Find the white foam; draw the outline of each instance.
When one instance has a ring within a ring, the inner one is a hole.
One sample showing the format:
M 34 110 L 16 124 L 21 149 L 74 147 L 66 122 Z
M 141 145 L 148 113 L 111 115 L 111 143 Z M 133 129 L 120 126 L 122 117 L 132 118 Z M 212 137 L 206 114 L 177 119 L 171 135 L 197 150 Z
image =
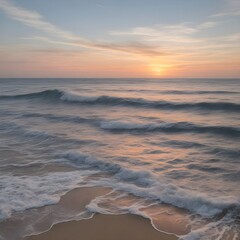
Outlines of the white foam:
M 69 151 L 58 154 L 60 162 L 79 167 L 79 170 L 70 172 L 48 173 L 50 174 L 39 176 L 0 176 L 1 188 L 0 203 L 0 218 L 4 219 L 11 216 L 14 211 L 22 211 L 29 208 L 38 207 L 55 203 L 59 201 L 61 195 L 72 189 L 83 185 L 85 177 L 98 172 L 104 172 L 111 173 L 112 176 L 95 178 L 88 178 L 88 186 L 105 186 L 124 193 L 129 193 L 146 200 L 155 203 L 166 203 L 189 210 L 192 213 L 198 214 L 204 217 L 212 217 L 219 213 L 224 209 L 235 205 L 239 205 L 240 200 L 229 196 L 224 196 L 220 197 L 209 194 L 198 193 L 190 190 L 181 188 L 171 183 L 168 179 L 160 178 L 147 171 L 140 171 L 136 169 L 125 168 L 115 163 L 95 158 L 92 156 L 75 151 Z M 103 207 L 100 205 L 102 196 L 92 201 L 86 208 L 93 213 L 97 212 L 105 214 L 117 214 L 128 213 L 140 215 L 152 219 L 144 212 L 140 210 L 147 205 L 140 201 L 130 204 L 130 206 L 120 206 L 116 208 L 109 206 Z M 181 237 L 186 240 L 204 239 L 204 232 L 210 232 L 212 235 L 211 224 L 202 228 L 193 229 L 188 235 Z M 111 196 L 105 195 L 104 198 L 111 198 Z M 218 233 L 218 236 L 224 233 Z
M 225 237 L 230 235 L 230 234 L 234 237 L 230 239 L 238 239 L 238 238 L 240 234 L 239 230 L 235 229 L 238 228 L 237 223 L 234 223 L 234 220 L 228 217 L 229 216 L 224 216 L 223 218 L 217 221 L 210 222 L 206 222 L 201 224 L 203 226 L 195 226 L 193 221 L 192 223 L 192 227 L 191 231 L 187 234 L 183 236 L 182 237 L 181 235 L 179 240 L 203 240 L 208 239 L 221 240 L 225 239 Z
M 10 217 L 13 212 L 20 211 L 31 208 L 36 207 L 57 203 L 62 195 L 68 191 L 75 188 L 80 186 L 84 179 L 84 177 L 90 174 L 96 173 L 96 171 L 86 171 L 82 172 L 78 171 L 72 172 L 57 172 L 45 175 L 39 176 L 9 176 L 11 175 L 0 176 L 1 187 L 0 204 L 0 219 L 4 219 Z
M 99 170 L 114 174 L 114 178 L 119 180 L 122 181 L 129 181 L 134 183 L 135 184 L 143 186 L 149 186 L 149 185 L 154 183 L 155 180 L 151 177 L 153 177 L 151 173 L 145 170 L 146 171 L 140 170 L 133 170 L 125 168 L 116 163 L 102 160 L 103 159 L 99 159 L 92 157 L 94 156 L 87 155 L 80 152 L 74 151 L 66 151 L 66 152 L 56 155 L 62 158 L 68 159 L 67 163 L 72 164 L 79 167 L 84 165 L 85 166 L 95 170 Z M 64 159 L 61 160 L 64 161 Z
M 239 200 L 234 198 L 230 196 L 216 197 L 211 197 L 202 193 L 194 192 L 186 189 L 182 189 L 170 183 L 159 182 L 155 182 L 152 185 L 145 188 L 134 185 L 129 183 L 116 181 L 105 181 L 103 180 L 95 183 L 97 184 L 101 183 L 101 184 L 115 189 L 121 191 L 123 191 L 134 194 L 136 196 L 142 197 L 147 199 L 154 200 L 165 203 L 171 204 L 177 207 L 182 208 L 189 210 L 194 213 L 198 214 L 205 217 L 212 217 L 222 212 L 222 210 L 231 206 L 235 205 L 239 205 Z
M 104 205 L 105 201 L 109 202 L 113 201 L 122 197 L 127 197 L 127 194 L 122 194 L 118 193 L 115 197 L 108 196 L 111 194 L 107 194 L 102 196 L 97 197 L 90 202 L 85 208 L 94 213 L 109 214 L 114 214 L 114 215 L 130 213 L 131 214 L 138 215 L 151 220 L 151 217 L 146 214 L 142 211 L 140 209 L 151 205 L 152 204 L 144 205 L 142 200 L 138 200 L 138 202 L 136 198 L 136 202 L 128 204 L 124 206 L 118 206 L 114 205 L 114 208 L 110 207 L 109 204 L 105 204 Z
M 151 221 L 152 226 L 158 231 L 172 234 L 176 234 L 169 231 L 164 231 L 161 229 L 161 225 L 157 226 L 154 224 L 158 223 L 154 219 L 156 215 L 164 213 L 165 214 L 170 212 L 171 215 L 175 213 L 171 213 L 170 206 L 165 206 L 163 210 L 160 205 L 156 204 L 153 200 L 152 203 L 148 201 L 144 202 L 143 200 L 136 198 L 135 201 L 121 201 L 121 199 L 128 196 L 118 193 L 112 197 L 108 195 L 101 196 L 94 199 L 85 207 L 89 210 L 94 213 L 108 214 L 112 214 L 116 215 L 129 213 L 147 218 Z M 225 239 L 226 236 L 232 235 L 234 240 L 238 239 L 240 232 L 238 229 L 239 226 L 235 222 L 231 212 L 222 218 L 218 220 L 214 219 L 213 221 L 209 222 L 209 220 L 203 219 L 199 216 L 195 216 L 191 219 L 190 215 L 184 217 L 188 220 L 188 224 L 191 230 L 184 235 L 178 235 L 179 239 L 184 240 L 204 240 L 209 239 L 220 240 Z M 152 206 L 159 206 L 159 209 L 155 208 L 154 212 L 146 210 Z M 120 198 L 120 205 L 113 200 Z M 174 215 L 171 216 L 174 217 Z
M 101 178 L 96 181 L 92 180 L 92 183 L 98 186 L 103 186 L 110 187 L 114 189 L 133 194 L 140 197 L 166 203 L 171 204 L 177 207 L 186 209 L 194 213 L 200 214 L 201 216 L 208 217 L 212 217 L 222 212 L 223 209 L 233 206 L 240 206 L 240 199 L 232 196 L 220 196 L 213 193 L 206 194 L 179 187 L 170 182 L 170 180 L 162 177 L 158 177 L 147 171 L 134 170 L 125 168 L 113 162 L 110 162 L 99 159 L 74 151 L 75 152 L 69 151 L 60 155 L 64 158 L 79 167 L 84 166 L 94 170 L 100 170 L 112 174 L 111 179 L 107 178 Z

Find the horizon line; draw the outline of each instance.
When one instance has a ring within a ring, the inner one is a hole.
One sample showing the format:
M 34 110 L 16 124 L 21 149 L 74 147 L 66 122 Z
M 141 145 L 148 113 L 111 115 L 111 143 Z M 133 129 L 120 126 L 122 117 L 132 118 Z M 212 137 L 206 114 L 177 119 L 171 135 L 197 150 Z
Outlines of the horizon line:
M 229 78 L 225 77 L 163 77 L 157 77 L 159 78 L 153 77 L 0 77 L 0 80 L 5 79 L 217 79 L 222 80 L 226 79 L 235 80 L 240 80 L 240 76 L 238 77 L 233 77 Z

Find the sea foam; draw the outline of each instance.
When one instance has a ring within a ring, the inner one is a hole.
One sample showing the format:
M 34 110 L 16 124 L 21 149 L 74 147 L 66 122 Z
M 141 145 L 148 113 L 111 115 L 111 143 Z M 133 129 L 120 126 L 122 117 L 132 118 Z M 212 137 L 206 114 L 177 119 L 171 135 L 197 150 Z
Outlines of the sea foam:
M 79 168 L 86 167 L 91 170 L 103 171 L 112 175 L 110 179 L 103 178 L 96 181 L 93 180 L 92 183 L 97 186 L 101 186 L 110 187 L 117 190 L 133 194 L 136 196 L 161 202 L 171 204 L 177 207 L 186 209 L 192 212 L 200 215 L 204 217 L 212 217 L 231 207 L 239 207 L 240 199 L 230 196 L 215 196 L 211 194 L 198 193 L 189 189 L 184 189 L 172 183 L 169 179 L 161 178 L 147 171 L 142 171 L 127 169 L 115 163 L 95 158 L 91 156 L 74 151 L 75 152 L 69 151 L 60 155 L 60 156 L 76 166 L 79 166 Z
M 74 171 L 72 172 L 58 172 L 46 174 L 38 176 L 12 176 L 10 175 L 0 176 L 1 188 L 0 203 L 0 220 L 3 219 L 8 218 L 15 212 L 23 211 L 27 209 L 53 204 L 58 202 L 61 196 L 68 191 L 75 188 L 80 186 L 83 182 L 85 177 L 91 174 L 96 173 L 96 171 L 86 171 L 82 172 L 78 171 Z

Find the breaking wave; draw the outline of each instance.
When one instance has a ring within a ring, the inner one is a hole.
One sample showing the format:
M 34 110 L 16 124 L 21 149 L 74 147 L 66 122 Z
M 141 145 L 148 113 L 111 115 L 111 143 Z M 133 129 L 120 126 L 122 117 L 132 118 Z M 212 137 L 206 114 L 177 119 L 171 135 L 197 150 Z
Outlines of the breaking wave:
M 47 90 L 39 92 L 16 95 L 4 95 L 0 96 L 0 100 L 9 99 L 37 99 L 57 101 L 62 101 L 76 103 L 92 105 L 98 105 L 96 104 L 102 105 L 115 106 L 113 105 L 127 106 L 131 107 L 131 106 L 147 108 L 163 109 L 172 110 L 198 109 L 205 110 L 217 110 L 230 112 L 233 111 L 240 111 L 240 104 L 227 102 L 197 102 L 193 103 L 183 102 L 170 102 L 161 100 L 159 101 L 154 101 L 141 98 L 126 98 L 101 95 L 103 96 L 82 96 L 70 91 L 63 91 L 55 89 L 56 90 Z
M 216 197 L 203 194 L 179 187 L 163 178 L 162 179 L 147 171 L 133 170 L 125 168 L 116 163 L 95 158 L 89 155 L 83 154 L 81 152 L 69 151 L 58 155 L 63 159 L 64 159 L 69 163 L 79 167 L 82 169 L 84 168 L 88 170 L 102 171 L 112 175 L 111 180 L 108 178 L 101 178 L 97 180 L 92 180 L 92 185 L 110 187 L 116 190 L 126 192 L 149 200 L 153 200 L 174 205 L 174 206 L 186 209 L 192 212 L 200 215 L 204 217 L 212 217 L 220 213 L 225 209 L 232 208 L 239 208 L 240 200 L 229 196 Z
M 20 113 L 20 117 L 27 118 L 31 117 L 36 118 L 44 118 L 48 120 L 54 121 L 67 122 L 78 124 L 87 124 L 97 128 L 101 128 L 103 130 L 118 133 L 145 133 L 149 132 L 178 133 L 207 133 L 225 136 L 226 137 L 240 137 L 240 128 L 236 127 L 216 125 L 202 125 L 196 124 L 189 122 L 171 122 L 147 123 L 125 122 L 108 120 L 101 118 L 82 117 L 78 116 L 70 115 L 57 115 L 53 114 L 33 113 Z M 0 130 L 3 129 L 3 130 L 7 129 L 12 128 L 16 130 L 23 127 L 17 125 L 13 123 L 0 123 Z M 46 136 L 48 133 L 41 132 L 31 130 L 31 134 L 35 136 Z M 30 135 L 29 130 L 26 134 Z
M 240 137 L 240 129 L 236 127 L 220 126 L 208 126 L 198 125 L 188 122 L 165 123 L 147 124 L 127 123 L 115 121 L 103 121 L 100 125 L 101 128 L 106 130 L 113 131 L 120 131 L 124 132 L 128 131 L 147 132 L 156 132 L 156 131 L 169 133 L 186 132 L 206 133 L 210 133 L 222 135 Z

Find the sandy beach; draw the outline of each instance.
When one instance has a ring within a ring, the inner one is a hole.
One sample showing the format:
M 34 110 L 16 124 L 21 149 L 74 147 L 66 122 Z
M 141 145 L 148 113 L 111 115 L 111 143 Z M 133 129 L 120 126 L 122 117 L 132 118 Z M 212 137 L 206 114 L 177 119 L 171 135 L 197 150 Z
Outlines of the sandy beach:
M 51 240 L 55 239 L 60 240 L 77 240 L 81 239 L 88 240 L 120 240 L 124 239 L 139 240 L 144 240 L 148 239 L 155 240 L 174 240 L 178 238 L 173 234 L 164 233 L 164 229 L 168 230 L 169 229 L 174 232 L 179 232 L 179 227 L 184 228 L 181 226 L 176 226 L 173 224 L 169 223 L 169 217 L 166 216 L 166 221 L 162 220 L 161 219 L 163 232 L 157 231 L 151 224 L 150 220 L 136 215 L 129 214 L 115 215 L 95 214 L 92 218 L 75 221 L 62 222 L 55 224 L 55 222 L 62 213 L 78 213 L 84 211 L 86 205 L 90 203 L 92 199 L 109 193 L 113 190 L 111 188 L 93 187 L 82 187 L 70 191 L 61 197 L 60 201 L 56 204 L 47 206 L 37 209 L 29 209 L 26 213 L 22 214 L 20 213 L 5 221 L 0 224 L 0 228 L 4 229 L 3 236 L 7 239 L 18 239 L 17 236 L 21 239 L 21 230 L 25 225 L 29 225 L 36 232 L 42 232 L 39 234 L 34 235 L 30 234 L 23 240 Z M 38 217 L 44 214 L 45 213 L 44 217 Z M 172 217 L 173 222 L 175 221 L 173 215 Z
M 120 240 L 124 239 L 139 240 L 144 240 L 148 239 L 155 240 L 171 240 L 178 239 L 173 235 L 160 232 L 154 229 L 149 220 L 139 216 L 129 214 L 119 215 L 110 215 L 96 214 L 90 219 L 76 221 L 72 221 L 56 224 L 49 230 L 43 233 L 33 236 L 26 237 L 25 240 L 51 240 L 55 239 L 62 240 L 77 240 L 81 239 L 88 240 Z M 57 211 L 63 209 L 78 211 L 82 211 L 85 205 L 89 203 L 94 198 L 97 196 L 104 195 L 112 190 L 107 188 L 87 187 L 85 188 L 79 188 L 71 191 L 62 197 L 58 204 L 54 206 L 47 206 L 52 211 Z M 41 225 L 45 225 L 46 221 L 42 221 Z
M 128 215 L 108 215 L 96 214 L 92 219 L 77 221 L 73 221 L 54 225 L 51 230 L 48 231 L 39 235 L 33 236 L 26 238 L 26 240 L 51 240 L 55 239 L 62 240 L 78 240 L 80 239 L 89 240 L 145 240 L 149 239 L 154 240 L 173 240 L 177 239 L 174 235 L 162 233 L 157 231 L 151 226 L 150 221 L 141 217 L 127 214 Z

